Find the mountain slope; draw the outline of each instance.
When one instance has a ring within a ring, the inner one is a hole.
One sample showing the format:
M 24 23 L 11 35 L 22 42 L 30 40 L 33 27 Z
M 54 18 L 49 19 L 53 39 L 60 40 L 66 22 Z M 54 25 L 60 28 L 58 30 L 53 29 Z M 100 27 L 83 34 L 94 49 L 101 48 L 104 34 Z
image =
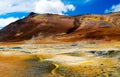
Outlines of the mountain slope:
M 102 15 L 89 15 L 73 16 L 66 16 L 54 14 L 40 14 L 32 13 L 27 17 L 19 20 L 8 25 L 1 30 L 0 31 L 0 41 L 3 42 L 15 42 L 19 41 L 30 40 L 31 38 L 35 38 L 35 41 L 39 41 L 39 42 L 44 40 L 45 41 L 44 39 L 48 38 L 47 40 L 62 41 L 68 41 L 72 42 L 75 41 L 79 41 L 87 39 L 98 40 L 119 40 L 120 38 L 120 12 L 115 13 Z

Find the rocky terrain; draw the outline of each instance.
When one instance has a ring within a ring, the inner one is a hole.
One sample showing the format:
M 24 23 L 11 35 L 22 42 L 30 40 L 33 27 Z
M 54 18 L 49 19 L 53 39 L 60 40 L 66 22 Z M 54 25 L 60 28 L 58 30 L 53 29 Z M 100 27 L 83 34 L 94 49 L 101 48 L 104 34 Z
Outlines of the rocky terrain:
M 0 45 L 0 71 L 3 73 L 0 73 L 0 77 L 43 77 L 86 77 L 119 77 L 120 75 L 120 43 L 114 43 L 94 44 L 87 42 L 76 43 L 78 42 L 74 43 L 64 44 L 25 44 L 15 45 L 11 44 L 7 45 Z
M 85 15 L 71 16 L 67 16 L 52 14 L 41 14 L 31 13 L 29 16 L 12 23 L 8 25 L 1 30 L 0 31 L 0 41 L 3 42 L 15 42 L 28 40 L 33 39 L 35 43 L 39 43 L 44 42 L 42 43 L 49 42 L 53 42 L 51 41 L 58 42 L 74 42 L 84 40 L 103 40 L 108 41 L 115 40 L 119 41 L 120 39 L 120 12 L 116 12 L 118 13 L 114 13 L 102 15 Z

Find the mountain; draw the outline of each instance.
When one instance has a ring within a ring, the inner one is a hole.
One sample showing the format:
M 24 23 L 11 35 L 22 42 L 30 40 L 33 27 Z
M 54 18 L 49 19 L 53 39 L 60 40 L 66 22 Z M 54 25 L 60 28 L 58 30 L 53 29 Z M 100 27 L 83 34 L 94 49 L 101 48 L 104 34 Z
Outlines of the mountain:
M 66 16 L 54 14 L 40 14 L 34 13 L 32 12 L 31 14 L 26 17 L 15 22 L 11 23 L 2 29 L 0 31 L 0 42 L 16 42 L 20 41 L 31 40 L 31 39 L 37 42 L 55 41 L 59 41 L 68 42 L 66 41 L 72 42 L 84 40 L 107 40 L 107 41 L 111 40 L 115 40 L 120 41 L 120 12 L 112 13 L 111 14 L 99 15 L 92 14 L 73 16 Z

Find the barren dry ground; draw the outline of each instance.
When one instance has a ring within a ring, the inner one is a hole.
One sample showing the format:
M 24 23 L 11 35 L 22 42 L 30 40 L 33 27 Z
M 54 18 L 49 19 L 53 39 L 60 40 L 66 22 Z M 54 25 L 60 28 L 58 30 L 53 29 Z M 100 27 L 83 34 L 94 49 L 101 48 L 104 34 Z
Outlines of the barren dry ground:
M 117 42 L 113 43 L 107 43 L 101 44 L 103 43 L 89 42 L 80 42 L 82 43 L 75 42 L 77 43 L 61 44 L 0 44 L 0 77 L 120 77 L 120 43 Z

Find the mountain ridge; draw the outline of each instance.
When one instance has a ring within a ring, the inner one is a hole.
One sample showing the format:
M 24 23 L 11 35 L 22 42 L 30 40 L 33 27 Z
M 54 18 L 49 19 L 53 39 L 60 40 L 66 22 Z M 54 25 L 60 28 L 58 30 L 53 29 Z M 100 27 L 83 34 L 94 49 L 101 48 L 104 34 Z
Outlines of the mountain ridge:
M 33 38 L 34 37 L 36 42 L 37 41 L 46 42 L 45 38 L 46 39 L 48 40 L 63 41 L 68 41 L 72 42 L 84 40 L 90 39 L 95 40 L 115 40 L 119 41 L 120 37 L 120 12 L 113 13 L 109 14 L 101 15 L 95 14 L 91 14 L 75 16 L 68 16 L 53 14 L 39 14 L 31 12 L 28 16 L 24 18 L 19 20 L 12 23 L 11 23 L 2 29 L 0 31 L 0 42 L 15 42 L 29 40 Z

